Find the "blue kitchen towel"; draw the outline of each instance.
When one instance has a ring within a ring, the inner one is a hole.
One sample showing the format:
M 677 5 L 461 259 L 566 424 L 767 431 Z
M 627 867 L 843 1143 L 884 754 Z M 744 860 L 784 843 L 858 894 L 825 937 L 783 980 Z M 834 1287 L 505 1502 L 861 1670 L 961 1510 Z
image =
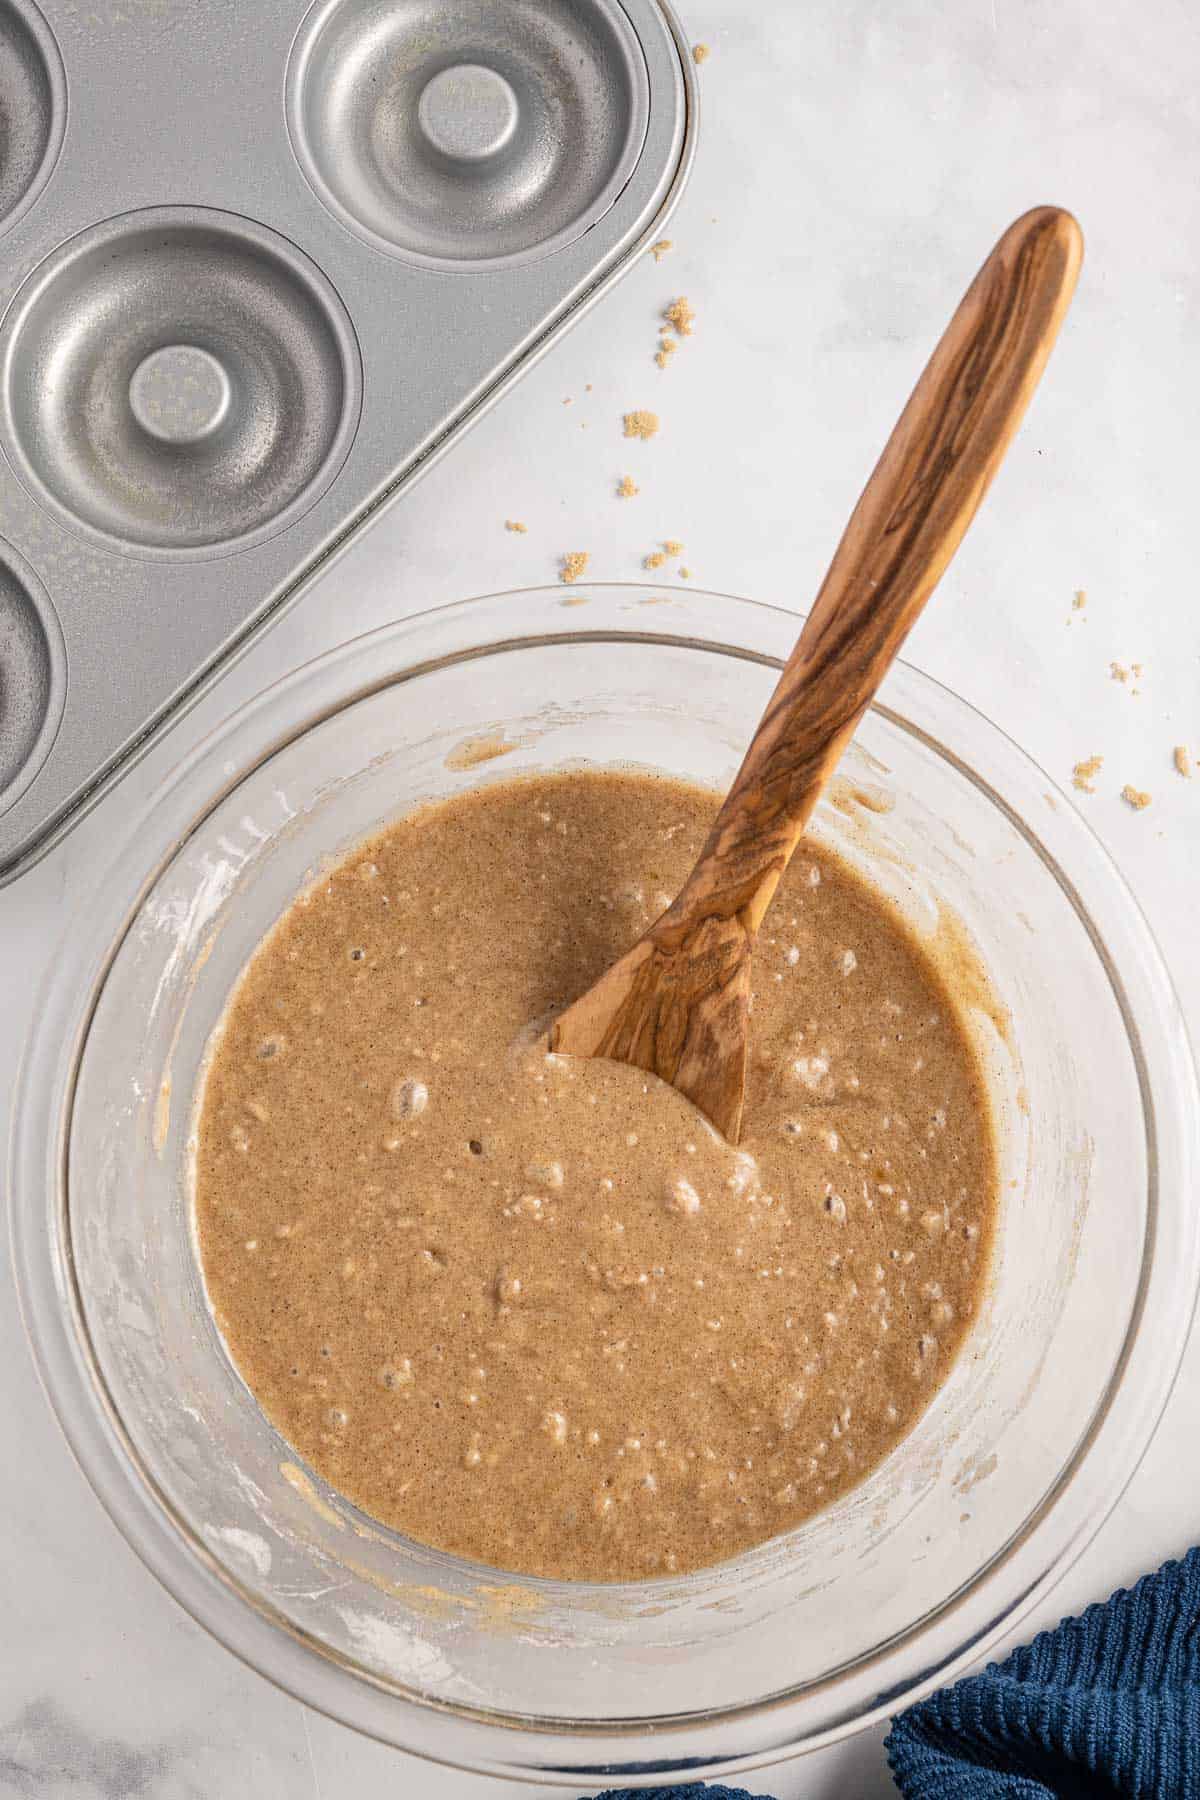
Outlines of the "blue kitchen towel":
M 700 1783 L 689 1783 L 682 1786 L 635 1790 L 611 1790 L 598 1796 L 596 1800 L 755 1800 L 746 1790 L 719 1785 L 711 1786 Z M 760 1796 L 757 1800 L 770 1800 L 771 1796 Z
M 1008 1658 L 914 1706 L 897 1718 L 885 1745 L 894 1780 L 905 1800 L 1094 1800 L 1098 1796 L 1128 1796 L 1132 1800 L 1200 1800 L 1200 1549 L 1192 1549 L 1182 1561 L 1171 1563 L 1014 1652 Z M 750 1800 L 743 1790 L 692 1784 L 683 1787 L 611 1792 L 604 1800 Z
M 892 1773 L 905 1800 L 1074 1800 L 1082 1796 L 1117 1795 L 1136 1800 L 1200 1800 L 1200 1548 L 1039 1637 L 1003 1661 L 909 1709 L 896 1720 L 886 1743 Z

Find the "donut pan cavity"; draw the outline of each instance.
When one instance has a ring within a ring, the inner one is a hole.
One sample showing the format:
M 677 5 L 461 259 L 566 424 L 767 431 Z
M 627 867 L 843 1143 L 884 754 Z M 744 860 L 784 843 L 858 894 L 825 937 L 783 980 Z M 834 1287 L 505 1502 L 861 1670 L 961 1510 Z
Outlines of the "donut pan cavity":
M 677 21 L 661 0 L 322 0 L 312 10 L 275 0 L 233 10 L 162 0 L 153 8 L 0 0 L 0 796 L 0 882 L 20 872 L 61 835 L 383 500 L 399 494 L 659 232 L 690 167 L 696 120 L 694 72 Z

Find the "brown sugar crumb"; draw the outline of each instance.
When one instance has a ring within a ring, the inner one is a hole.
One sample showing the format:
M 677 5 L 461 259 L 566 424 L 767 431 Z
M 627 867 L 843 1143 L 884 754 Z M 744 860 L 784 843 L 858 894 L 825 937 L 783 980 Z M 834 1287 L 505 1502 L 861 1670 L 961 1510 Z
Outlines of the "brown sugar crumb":
M 653 552 L 646 555 L 643 559 L 643 567 L 649 570 L 660 568 L 666 561 L 666 555 L 662 552 Z
M 1127 783 L 1121 790 L 1121 797 L 1134 811 L 1141 811 L 1148 807 L 1151 803 L 1152 796 L 1147 792 L 1139 790 Z
M 699 65 L 705 62 L 711 54 L 710 46 L 702 42 L 694 45 L 692 54 L 696 64 Z
M 661 261 L 663 256 L 673 248 L 672 240 L 663 238 L 650 245 L 650 251 L 657 263 Z
M 1102 765 L 1103 759 L 1099 754 L 1075 763 L 1073 770 L 1073 784 L 1076 789 L 1089 794 L 1095 792 L 1093 782 Z
M 560 560 L 559 578 L 561 582 L 570 583 L 579 580 L 585 572 L 589 559 L 589 552 L 574 551 L 568 553 L 564 553 Z
M 526 534 L 528 527 L 523 521 L 512 519 L 506 519 L 504 523 L 506 531 L 519 534 Z
M 658 415 L 651 411 L 640 409 L 636 409 L 623 415 L 623 433 L 626 438 L 636 438 L 647 441 L 655 436 L 659 430 L 660 422 Z
M 686 297 L 682 296 L 672 301 L 665 309 L 662 316 L 681 337 L 691 336 L 696 315 Z
M 681 541 L 674 539 L 669 539 L 663 541 L 663 547 L 667 554 L 674 556 L 679 554 L 685 546 Z
M 691 579 L 691 571 L 689 567 L 684 566 L 680 566 L 678 571 L 679 576 L 683 579 Z
M 1183 745 L 1176 745 L 1173 751 L 1173 757 L 1174 767 L 1178 774 L 1185 778 L 1191 778 L 1192 772 L 1192 761 L 1187 747 Z
M 665 369 L 669 361 L 679 348 L 682 338 L 691 335 L 696 316 L 687 298 L 682 296 L 669 303 L 662 313 L 663 324 L 659 326 L 659 341 L 654 360 L 660 369 Z M 671 336 L 673 330 L 677 335 Z
M 1085 590 L 1080 589 L 1074 592 L 1072 603 L 1073 610 L 1077 611 L 1081 611 L 1086 607 L 1087 601 L 1087 595 Z
M 640 490 L 629 474 L 624 474 L 621 479 L 616 489 L 618 497 L 627 498 L 636 496 Z
M 1128 682 L 1130 672 L 1127 667 L 1113 660 L 1109 669 L 1111 679 L 1124 684 Z

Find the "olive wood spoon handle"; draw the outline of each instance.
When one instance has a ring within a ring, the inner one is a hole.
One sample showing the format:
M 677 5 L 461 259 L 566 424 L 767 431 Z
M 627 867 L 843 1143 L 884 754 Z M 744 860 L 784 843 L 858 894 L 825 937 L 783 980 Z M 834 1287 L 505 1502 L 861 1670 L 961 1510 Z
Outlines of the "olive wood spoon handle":
M 1044 206 L 1024 214 L 1005 232 L 976 276 L 925 368 L 852 515 L 802 632 L 683 891 L 636 944 L 554 1022 L 549 1038 L 553 1051 L 623 1061 L 657 1074 L 685 1094 L 732 1143 L 740 1135 L 749 1012 L 750 960 L 755 934 L 825 782 L 960 542 L 1025 412 L 1073 293 L 1082 256 L 1080 227 L 1066 211 Z

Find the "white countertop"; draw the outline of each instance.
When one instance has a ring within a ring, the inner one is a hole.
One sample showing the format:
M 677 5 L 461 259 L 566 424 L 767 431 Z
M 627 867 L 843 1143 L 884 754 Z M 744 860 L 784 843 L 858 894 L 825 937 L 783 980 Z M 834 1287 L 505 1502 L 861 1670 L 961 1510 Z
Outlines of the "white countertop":
M 589 577 L 634 580 L 656 540 L 677 536 L 696 583 L 802 609 L 814 592 L 845 518 L 928 351 L 994 236 L 1028 205 L 1051 199 L 1076 211 L 1089 244 L 1082 285 L 1043 390 L 965 547 L 911 641 L 907 655 L 1007 728 L 1068 792 L 1073 762 L 1103 754 L 1095 797 L 1073 794 L 1144 905 L 1200 1038 L 1195 872 L 1200 866 L 1200 784 L 1172 771 L 1172 745 L 1186 742 L 1200 761 L 1200 612 L 1191 552 L 1200 392 L 1200 21 L 1180 0 L 1058 0 L 929 0 L 686 2 L 687 29 L 713 51 L 700 73 L 704 108 L 697 165 L 660 266 L 648 256 L 408 498 L 384 514 L 332 572 L 53 854 L 0 898 L 0 1112 L 53 945 L 87 901 L 93 871 L 165 773 L 218 717 L 294 664 L 370 626 L 468 594 L 553 581 L 560 552 L 589 550 Z M 32 1374 L 5 1259 L 0 1265 L 0 1372 L 4 1626 L 0 1657 L 0 1794 L 48 1800 L 296 1800 L 297 1796 L 490 1800 L 531 1790 L 418 1764 L 314 1715 L 243 1668 L 177 1609 L 118 1536 L 74 1467 Z M 1175 1395 L 1142 1468 L 1095 1541 L 1022 1636 L 1179 1552 L 1199 1536 L 1200 1444 L 1194 1425 L 1200 1344 L 1194 1337 Z M 792 1798 L 891 1793 L 877 1734 L 749 1778 L 750 1789 Z M 652 363 L 658 310 L 680 292 L 696 308 L 697 326 L 664 373 Z M 637 406 L 659 411 L 663 429 L 652 444 L 624 443 L 620 414 Z M 1152 806 L 1135 814 L 1118 796 L 1126 781 L 1153 794 Z M 1110 680 L 1111 659 L 1145 666 L 1140 683 Z M 642 488 L 635 500 L 615 499 L 615 482 L 628 469 Z

